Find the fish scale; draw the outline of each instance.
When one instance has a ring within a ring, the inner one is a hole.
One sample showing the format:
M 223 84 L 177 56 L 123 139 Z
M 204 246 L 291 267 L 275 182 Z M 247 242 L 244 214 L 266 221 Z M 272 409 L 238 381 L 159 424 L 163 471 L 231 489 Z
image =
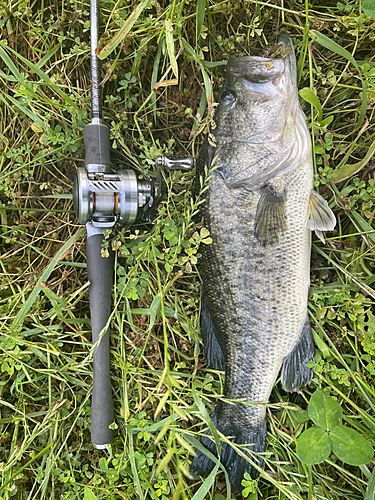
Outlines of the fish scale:
M 212 243 L 202 248 L 201 271 L 203 283 L 201 311 L 201 329 L 206 360 L 213 368 L 225 370 L 224 399 L 220 401 L 211 417 L 217 430 L 243 449 L 246 455 L 260 466 L 263 462 L 259 454 L 265 451 L 266 413 L 266 403 L 280 371 L 282 385 L 288 391 L 298 390 L 302 383 L 309 383 L 313 373 L 307 362 L 314 359 L 314 345 L 307 313 L 311 243 L 311 231 L 334 230 L 335 219 L 325 200 L 316 193 L 312 197 L 313 173 L 310 135 L 299 103 L 296 82 L 296 62 L 291 39 L 285 36 L 281 40 L 285 56 L 277 59 L 253 57 L 235 58 L 228 62 L 226 79 L 220 96 L 210 143 L 205 142 L 197 161 L 197 178 L 201 180 L 209 170 L 208 190 L 201 211 L 202 222 L 212 236 Z M 240 492 L 243 488 L 241 482 L 245 471 L 255 478 L 259 472 L 249 461 L 237 454 L 231 446 L 223 442 L 220 460 L 227 469 L 231 483 Z M 191 466 L 192 474 L 205 475 L 211 471 L 214 464 L 202 451 L 198 450 Z M 210 452 L 216 454 L 216 448 L 208 430 L 201 441 Z M 230 403 L 225 400 L 243 400 Z

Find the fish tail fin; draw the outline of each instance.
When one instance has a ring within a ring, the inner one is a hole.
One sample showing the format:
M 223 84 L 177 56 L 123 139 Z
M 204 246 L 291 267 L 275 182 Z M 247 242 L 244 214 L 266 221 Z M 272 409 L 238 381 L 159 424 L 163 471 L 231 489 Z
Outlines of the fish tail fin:
M 298 390 L 304 382 L 305 385 L 310 384 L 315 369 L 308 366 L 308 362 L 314 361 L 314 355 L 315 347 L 310 324 L 308 316 L 307 316 L 302 328 L 298 339 L 292 351 L 284 358 L 281 373 L 281 382 L 284 389 L 289 392 L 294 392 Z
M 259 454 L 264 453 L 266 446 L 266 421 L 264 416 L 262 421 L 257 427 L 250 430 L 241 428 L 233 424 L 233 419 L 229 418 L 218 418 L 217 414 L 220 407 L 220 402 L 212 414 L 211 418 L 217 430 L 229 438 L 231 442 L 239 446 L 242 452 L 250 458 L 250 460 L 260 466 L 263 464 L 263 457 Z M 258 470 L 248 461 L 235 450 L 232 446 L 222 440 L 220 460 L 226 469 L 231 484 L 240 494 L 244 488 L 241 483 L 246 472 L 254 479 L 258 477 Z M 206 476 L 211 472 L 214 466 L 214 462 L 198 449 L 190 468 L 190 473 L 196 476 Z M 211 436 L 211 431 L 206 431 L 207 436 L 201 437 L 201 443 L 217 458 L 217 452 L 215 442 Z M 235 404 L 232 408 L 236 408 Z

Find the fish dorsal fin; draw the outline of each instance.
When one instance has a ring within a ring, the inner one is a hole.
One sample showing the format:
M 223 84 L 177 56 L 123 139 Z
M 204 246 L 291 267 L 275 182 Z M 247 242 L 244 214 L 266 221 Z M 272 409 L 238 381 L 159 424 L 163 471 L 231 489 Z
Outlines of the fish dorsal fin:
M 322 231 L 332 231 L 335 227 L 336 223 L 336 219 L 326 200 L 314 190 L 312 190 L 310 195 L 309 202 L 309 208 L 308 215 L 306 223 L 306 227 L 311 230 L 315 232 L 319 239 L 324 243 L 324 237 Z
M 254 231 L 255 237 L 263 247 L 277 245 L 279 241 L 279 235 L 285 231 L 286 227 L 285 192 L 277 193 L 272 186 L 269 184 L 262 189 L 262 193 L 257 205 L 255 220 Z

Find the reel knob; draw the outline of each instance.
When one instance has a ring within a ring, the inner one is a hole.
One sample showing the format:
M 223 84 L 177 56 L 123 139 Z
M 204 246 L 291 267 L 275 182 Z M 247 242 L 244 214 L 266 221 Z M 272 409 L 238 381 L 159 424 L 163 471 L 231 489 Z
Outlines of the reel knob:
M 192 156 L 188 155 L 172 155 L 168 156 L 162 156 L 157 158 L 155 163 L 157 167 L 161 167 L 170 170 L 178 170 L 189 171 L 193 169 L 195 165 L 195 160 Z

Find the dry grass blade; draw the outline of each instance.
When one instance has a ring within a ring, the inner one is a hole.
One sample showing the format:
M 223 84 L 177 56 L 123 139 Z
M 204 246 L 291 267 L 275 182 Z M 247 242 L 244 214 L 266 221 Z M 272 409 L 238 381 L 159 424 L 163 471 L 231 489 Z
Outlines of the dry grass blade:
M 96 50 L 99 59 L 104 59 L 110 55 L 117 47 L 121 43 L 123 42 L 125 38 L 131 30 L 138 19 L 141 15 L 143 11 L 147 6 L 150 0 L 143 0 L 132 12 L 121 28 L 111 40 L 104 48 L 100 50 Z

